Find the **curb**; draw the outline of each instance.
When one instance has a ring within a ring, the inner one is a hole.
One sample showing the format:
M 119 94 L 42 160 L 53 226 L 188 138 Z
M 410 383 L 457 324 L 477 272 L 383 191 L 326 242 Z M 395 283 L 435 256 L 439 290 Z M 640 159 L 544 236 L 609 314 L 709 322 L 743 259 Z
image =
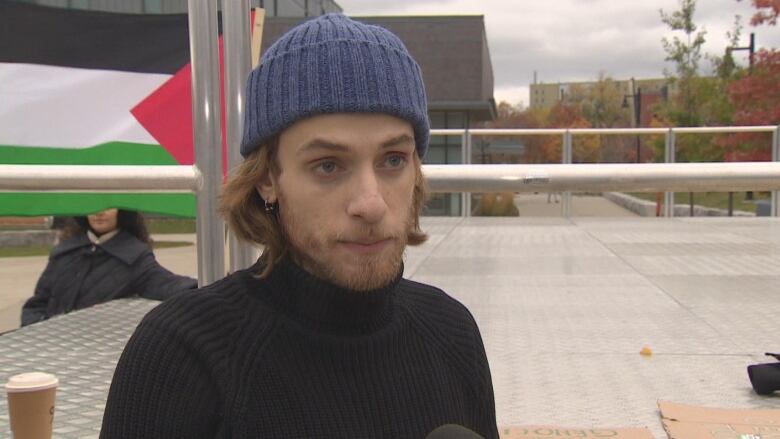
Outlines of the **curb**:
M 602 195 L 609 200 L 643 217 L 655 217 L 656 206 L 655 202 L 644 200 L 624 193 L 616 192 L 606 192 Z M 694 205 L 694 216 L 697 217 L 707 216 L 712 217 L 728 217 L 728 211 L 724 209 L 710 208 L 698 205 Z M 675 204 L 674 209 L 674 217 L 690 217 L 690 206 L 683 204 Z M 755 217 L 755 213 L 738 210 L 733 210 L 733 217 Z
M 0 231 L 0 246 L 7 247 L 13 247 L 37 245 L 52 245 L 55 243 L 56 235 L 56 231 L 52 230 L 21 230 L 19 231 Z

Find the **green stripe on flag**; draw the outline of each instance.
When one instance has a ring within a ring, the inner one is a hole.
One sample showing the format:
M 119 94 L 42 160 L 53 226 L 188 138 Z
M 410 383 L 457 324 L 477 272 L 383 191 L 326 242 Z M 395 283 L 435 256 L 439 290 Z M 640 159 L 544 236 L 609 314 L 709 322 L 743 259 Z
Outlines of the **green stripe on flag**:
M 68 148 L 32 147 L 0 145 L 0 164 L 42 164 L 67 165 L 178 165 L 176 161 L 165 148 L 159 145 L 122 142 L 110 142 L 86 148 Z
M 123 193 L 119 194 L 105 193 L 59 193 L 8 192 L 0 194 L 0 216 L 35 216 L 58 215 L 64 216 L 79 215 L 85 215 L 109 208 L 118 208 L 165 215 L 194 218 L 196 210 L 195 195 L 184 193 L 158 194 L 149 194 Z
M 194 217 L 196 209 L 194 194 L 182 193 L 115 193 L 82 193 L 0 192 L 0 216 L 82 215 L 113 207 L 171 216 Z M 178 165 L 175 159 L 160 145 L 119 142 L 108 142 L 94 147 L 77 149 L 71 148 L 30 147 L 0 145 L 0 164 L 96 165 Z

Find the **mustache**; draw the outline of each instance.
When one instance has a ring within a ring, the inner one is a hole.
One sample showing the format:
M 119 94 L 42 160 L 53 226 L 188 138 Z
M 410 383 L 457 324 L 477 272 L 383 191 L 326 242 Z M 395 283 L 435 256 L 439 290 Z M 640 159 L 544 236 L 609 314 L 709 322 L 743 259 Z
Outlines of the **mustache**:
M 387 228 L 370 225 L 363 225 L 353 228 L 352 230 L 339 232 L 333 236 L 334 241 L 341 242 L 345 241 L 352 242 L 356 242 L 379 241 L 389 239 L 396 239 L 404 232 L 398 231 L 392 231 L 387 229 Z

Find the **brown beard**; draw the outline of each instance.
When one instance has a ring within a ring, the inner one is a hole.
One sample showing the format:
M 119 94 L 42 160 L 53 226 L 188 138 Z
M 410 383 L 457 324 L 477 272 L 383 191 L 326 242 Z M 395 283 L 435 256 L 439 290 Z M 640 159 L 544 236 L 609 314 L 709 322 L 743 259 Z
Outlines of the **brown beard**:
M 362 225 L 348 233 L 339 233 L 334 236 L 319 237 L 309 234 L 302 236 L 301 230 L 280 193 L 279 202 L 279 220 L 291 257 L 304 269 L 315 276 L 338 286 L 356 291 L 370 291 L 386 286 L 395 279 L 402 267 L 404 250 L 407 244 L 408 233 L 413 227 L 413 219 L 411 208 L 407 217 L 404 230 L 392 232 L 367 224 Z M 319 259 L 316 255 L 325 255 L 344 240 L 368 239 L 391 239 L 390 247 L 380 254 L 369 256 L 352 255 L 352 261 L 330 261 Z M 345 267 L 359 267 L 348 273 Z

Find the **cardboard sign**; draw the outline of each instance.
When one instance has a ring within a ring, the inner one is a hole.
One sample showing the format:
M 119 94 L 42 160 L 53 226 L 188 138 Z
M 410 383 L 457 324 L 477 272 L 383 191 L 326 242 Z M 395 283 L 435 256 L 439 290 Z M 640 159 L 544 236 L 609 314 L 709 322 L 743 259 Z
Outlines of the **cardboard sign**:
M 711 408 L 679 404 L 660 400 L 658 404 L 660 410 L 664 427 L 670 439 L 780 439 L 780 410 L 759 409 L 755 410 L 742 410 Z
M 573 439 L 577 438 L 588 439 L 655 439 L 647 428 L 576 428 L 556 426 L 533 426 L 521 426 L 505 427 L 499 428 L 499 434 L 501 439 Z

